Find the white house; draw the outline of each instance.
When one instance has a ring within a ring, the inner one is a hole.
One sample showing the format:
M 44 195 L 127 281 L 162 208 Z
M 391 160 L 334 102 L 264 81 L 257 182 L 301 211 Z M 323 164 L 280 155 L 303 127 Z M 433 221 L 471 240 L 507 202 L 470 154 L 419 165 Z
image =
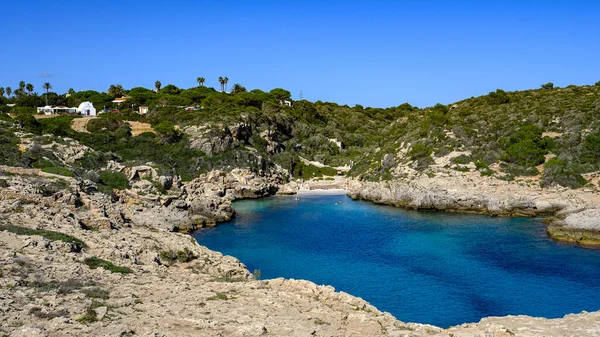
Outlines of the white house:
M 280 105 L 291 107 L 293 106 L 293 105 L 292 101 L 288 100 L 280 100 Z
M 147 114 L 149 110 L 149 107 L 147 106 L 140 106 L 139 109 L 139 114 Z
M 45 115 L 49 115 L 54 114 L 54 109 L 50 106 L 45 106 L 43 107 L 37 107 L 37 113 L 44 113 Z
M 96 116 L 97 113 L 96 110 L 91 102 L 85 101 L 87 102 L 82 102 L 76 110 L 79 113 L 83 116 Z
M 49 106 L 46 106 L 42 107 L 37 107 L 37 113 L 44 113 L 45 115 L 60 114 L 76 113 L 78 109 L 74 108 L 70 108 L 65 106 L 54 106 L 56 107 Z

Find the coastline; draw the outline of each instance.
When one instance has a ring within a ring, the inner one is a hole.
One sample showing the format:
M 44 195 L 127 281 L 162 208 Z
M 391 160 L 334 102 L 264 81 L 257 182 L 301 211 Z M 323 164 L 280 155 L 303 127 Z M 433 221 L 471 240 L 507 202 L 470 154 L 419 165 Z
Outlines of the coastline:
M 354 200 L 362 200 L 385 205 L 417 210 L 426 210 L 505 217 L 543 217 L 548 235 L 557 241 L 575 244 L 585 247 L 600 247 L 600 191 L 583 188 L 575 190 L 563 188 L 543 189 L 538 185 L 522 181 L 505 181 L 490 177 L 484 177 L 475 172 L 460 172 L 437 167 L 434 175 L 422 174 L 413 170 L 408 178 L 376 182 L 366 182 L 338 175 L 328 182 L 321 180 L 294 181 L 278 186 L 277 195 L 310 194 L 345 194 Z
M 36 236 L 19 235 L 0 230 L 0 259 L 14 263 L 0 264 L 0 268 L 8 268 L 12 265 L 24 265 L 20 272 L 1 270 L 0 277 L 9 287 L 0 288 L 0 307 L 4 308 L 0 322 L 0 330 L 11 336 L 52 335 L 68 333 L 93 335 L 156 334 L 167 336 L 222 335 L 254 336 L 264 334 L 294 336 L 305 336 L 314 333 L 321 336 L 448 336 L 451 332 L 455 337 L 481 335 L 493 330 L 495 337 L 512 336 L 561 336 L 565 328 L 574 336 L 600 335 L 600 330 L 589 330 L 589 326 L 600 319 L 600 312 L 571 314 L 557 320 L 524 316 L 489 317 L 477 323 L 467 323 L 445 329 L 423 324 L 400 322 L 388 313 L 384 313 L 360 298 L 309 281 L 280 279 L 257 281 L 239 260 L 208 249 L 191 240 L 189 235 L 173 232 L 182 222 L 213 223 L 225 221 L 233 215 L 231 200 L 262 197 L 274 194 L 273 186 L 282 186 L 277 177 L 259 177 L 240 171 L 225 175 L 215 172 L 183 185 L 184 197 L 164 196 L 138 198 L 134 189 L 125 193 L 119 193 L 120 201 L 114 202 L 102 194 L 88 194 L 78 188 L 75 179 L 60 177 L 71 185 L 71 191 L 66 190 L 52 196 L 39 195 L 37 187 L 56 182 L 56 178 L 20 172 L 5 176 L 9 186 L 0 190 L 0 207 L 7 216 L 7 223 L 34 229 L 39 228 L 61 232 L 83 240 L 89 247 L 78 252 L 69 245 Z M 53 284 L 73 280 L 82 284 L 93 281 L 96 288 L 107 289 L 109 299 L 99 300 L 86 297 L 78 287 L 63 296 L 56 288 L 47 287 L 41 292 L 38 284 Z M 131 270 L 129 274 L 119 274 L 101 268 L 91 269 L 82 262 L 91 257 L 97 257 Z M 164 260 L 164 252 L 186 251 L 190 251 L 191 261 Z M 49 321 L 45 317 L 59 311 L 67 316 Z M 84 321 L 86 310 L 94 312 L 94 321 Z M 40 307 L 39 296 L 44 296 L 51 306 Z M 42 308 L 39 317 L 30 315 L 31 308 Z M 361 188 L 361 183 L 347 180 L 348 187 Z M 127 172 L 141 172 L 139 168 L 132 168 Z
M 525 184 L 519 181 L 511 182 L 470 174 L 445 170 L 438 170 L 436 176 L 418 175 L 404 179 L 376 182 L 367 182 L 351 181 L 348 195 L 353 199 L 370 201 L 376 203 L 418 210 L 431 210 L 508 217 L 531 217 L 544 216 L 548 234 L 555 240 L 577 244 L 586 247 L 600 244 L 600 194 L 595 190 L 584 189 L 572 190 L 564 188 L 543 189 L 533 184 Z

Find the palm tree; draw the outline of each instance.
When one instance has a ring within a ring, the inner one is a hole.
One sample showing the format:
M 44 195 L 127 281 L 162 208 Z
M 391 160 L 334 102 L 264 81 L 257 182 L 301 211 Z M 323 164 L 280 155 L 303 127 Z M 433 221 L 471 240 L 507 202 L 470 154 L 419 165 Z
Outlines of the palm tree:
M 111 85 L 108 90 L 107 93 L 112 96 L 115 97 L 123 97 L 125 93 L 125 91 L 122 85 Z
M 197 81 L 199 85 L 199 86 L 203 86 L 205 82 L 205 78 L 203 77 L 199 77 L 198 76 Z
M 34 86 L 30 83 L 29 82 L 26 86 L 26 90 L 30 93 L 28 94 L 32 94 L 32 93 L 34 90 Z
M 25 90 L 25 86 L 26 87 L 25 81 L 20 81 L 19 83 L 19 87 L 18 89 L 22 92 L 26 91 Z
M 238 83 L 237 83 L 233 85 L 231 93 L 234 94 L 236 94 L 241 92 L 245 92 L 248 90 L 240 84 Z
M 227 89 L 228 77 L 226 77 L 223 79 L 225 90 L 226 93 L 227 91 Z
M 221 92 L 223 92 L 224 88 L 224 81 L 223 77 L 219 77 L 219 79 L 218 79 L 221 86 Z
M 69 95 L 73 95 L 75 92 L 76 91 L 72 88 L 71 87 L 68 91 L 68 92 Z
M 161 82 L 157 80 L 155 83 L 155 87 L 157 92 L 160 92 L 160 87 L 161 89 L 162 84 Z
M 12 92 L 12 91 L 11 87 L 6 87 L 6 93 L 7 97 L 11 97 L 10 96 Z
M 2 87 L 0 87 L 0 97 L 3 97 L 5 92 L 5 89 Z
M 43 87 L 46 91 L 46 106 L 48 106 L 48 93 L 51 88 L 52 90 L 52 87 L 50 83 L 49 82 L 45 82 L 43 85 Z

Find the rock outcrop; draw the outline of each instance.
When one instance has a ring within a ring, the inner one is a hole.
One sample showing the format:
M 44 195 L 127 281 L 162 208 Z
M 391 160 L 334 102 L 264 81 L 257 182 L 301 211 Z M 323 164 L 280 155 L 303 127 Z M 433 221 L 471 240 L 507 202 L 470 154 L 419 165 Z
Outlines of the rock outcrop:
M 229 148 L 234 141 L 234 138 L 231 131 L 228 127 L 220 128 L 210 128 L 206 126 L 190 126 L 183 129 L 184 132 L 190 136 L 191 143 L 190 146 L 193 149 L 201 150 L 209 156 L 218 153 L 222 152 Z M 240 133 L 236 133 L 236 137 L 243 137 Z
M 349 184 L 349 196 L 355 199 L 360 199 L 402 207 L 456 212 L 485 214 L 495 216 L 532 216 L 547 215 L 549 224 L 548 231 L 555 239 L 585 244 L 593 244 L 600 243 L 600 212 L 598 208 L 600 204 L 600 195 L 596 192 L 582 189 L 574 190 L 563 188 L 542 188 L 537 184 L 524 181 L 504 181 L 491 177 L 481 176 L 476 172 L 463 173 L 451 170 L 437 169 L 435 176 L 421 175 L 413 175 L 408 178 L 377 182 L 362 182 L 354 181 Z

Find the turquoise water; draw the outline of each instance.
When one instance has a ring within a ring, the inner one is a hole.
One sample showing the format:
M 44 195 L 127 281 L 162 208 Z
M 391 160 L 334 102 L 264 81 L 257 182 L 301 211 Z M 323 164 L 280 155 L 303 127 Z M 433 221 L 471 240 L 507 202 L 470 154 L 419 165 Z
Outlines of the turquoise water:
M 262 278 L 284 277 L 310 280 L 319 284 L 326 284 L 365 299 L 383 311 L 388 311 L 402 321 L 425 323 L 446 327 L 467 322 L 478 322 L 482 317 L 522 314 L 555 318 L 566 314 L 600 310 L 600 250 L 557 243 L 547 237 L 543 223 L 532 219 L 512 219 L 445 213 L 408 211 L 392 207 L 353 201 L 345 196 L 302 196 L 299 201 L 292 197 L 272 197 L 256 201 L 241 201 L 234 204 L 237 214 L 235 220 L 217 227 L 199 230 L 193 234 L 200 244 L 240 259 L 250 270 L 261 269 Z

